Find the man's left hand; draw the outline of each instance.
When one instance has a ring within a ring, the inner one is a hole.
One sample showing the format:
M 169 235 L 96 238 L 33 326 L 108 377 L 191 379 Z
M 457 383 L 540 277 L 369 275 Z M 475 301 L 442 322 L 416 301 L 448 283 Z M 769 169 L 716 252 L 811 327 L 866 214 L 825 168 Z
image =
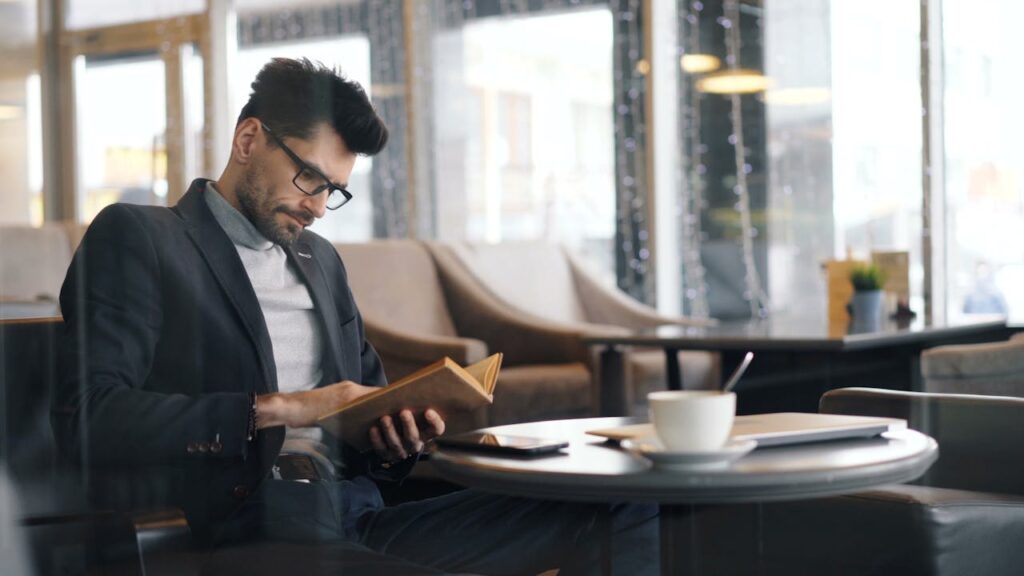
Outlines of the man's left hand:
M 403 460 L 422 451 L 426 442 L 444 433 L 445 423 L 441 416 L 434 409 L 427 409 L 423 415 L 427 425 L 423 430 L 420 429 L 412 412 L 407 409 L 401 411 L 396 418 L 385 416 L 380 419 L 378 424 L 370 428 L 370 440 L 375 452 L 385 462 L 391 462 Z

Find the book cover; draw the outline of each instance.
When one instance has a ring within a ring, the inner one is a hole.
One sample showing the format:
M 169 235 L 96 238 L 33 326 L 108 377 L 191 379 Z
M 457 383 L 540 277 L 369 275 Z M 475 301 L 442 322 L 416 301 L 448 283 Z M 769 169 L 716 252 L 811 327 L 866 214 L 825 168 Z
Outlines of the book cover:
M 411 410 L 417 417 L 417 423 L 423 425 L 422 414 L 428 407 L 434 409 L 447 421 L 453 417 L 491 403 L 503 355 L 498 353 L 465 368 L 446 357 L 385 387 L 360 397 L 353 402 L 337 410 L 325 414 L 319 418 L 319 425 L 357 450 L 370 450 L 369 430 L 383 415 L 394 415 L 405 409 Z

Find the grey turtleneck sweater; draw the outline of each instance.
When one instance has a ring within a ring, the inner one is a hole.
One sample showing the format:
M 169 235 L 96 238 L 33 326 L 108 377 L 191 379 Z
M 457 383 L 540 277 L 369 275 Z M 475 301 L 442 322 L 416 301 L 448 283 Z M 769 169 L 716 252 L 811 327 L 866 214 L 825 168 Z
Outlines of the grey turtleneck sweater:
M 294 264 L 289 262 L 284 249 L 264 237 L 246 217 L 227 202 L 211 183 L 207 183 L 204 198 L 215 218 L 233 243 L 246 270 L 261 307 L 271 342 L 280 392 L 292 392 L 311 389 L 318 385 L 321 379 L 322 336 L 312 299 Z M 315 453 L 330 457 L 327 448 L 321 443 L 322 430 L 318 428 L 287 428 L 284 452 Z

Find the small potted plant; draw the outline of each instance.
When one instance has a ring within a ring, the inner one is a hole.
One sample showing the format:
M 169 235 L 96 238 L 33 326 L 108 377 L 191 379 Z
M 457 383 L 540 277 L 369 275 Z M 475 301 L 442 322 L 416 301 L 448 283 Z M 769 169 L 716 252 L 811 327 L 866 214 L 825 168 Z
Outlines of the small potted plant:
M 886 279 L 883 269 L 874 264 L 868 263 L 852 267 L 850 274 L 850 279 L 854 289 L 854 295 L 850 305 L 853 322 L 855 328 L 870 330 L 877 328 L 881 318 L 883 289 Z

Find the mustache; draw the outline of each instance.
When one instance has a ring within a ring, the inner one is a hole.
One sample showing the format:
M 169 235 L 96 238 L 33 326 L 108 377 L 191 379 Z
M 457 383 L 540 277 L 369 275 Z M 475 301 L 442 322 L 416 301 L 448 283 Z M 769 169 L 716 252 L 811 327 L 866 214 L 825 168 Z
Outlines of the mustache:
M 294 211 L 282 206 L 275 207 L 275 212 L 283 213 L 299 220 L 305 228 L 309 226 L 315 221 L 315 216 L 311 213 L 305 210 L 299 211 Z

